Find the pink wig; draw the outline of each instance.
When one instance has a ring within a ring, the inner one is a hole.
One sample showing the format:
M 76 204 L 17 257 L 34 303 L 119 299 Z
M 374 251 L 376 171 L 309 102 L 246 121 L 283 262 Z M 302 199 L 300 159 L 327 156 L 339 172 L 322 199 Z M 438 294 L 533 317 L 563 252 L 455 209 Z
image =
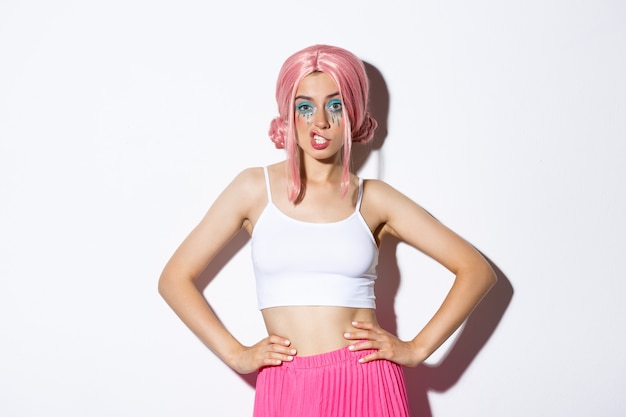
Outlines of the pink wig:
M 367 110 L 369 91 L 369 82 L 362 61 L 349 51 L 338 47 L 323 45 L 314 45 L 295 53 L 286 60 L 279 73 L 276 89 L 276 98 L 280 115 L 272 120 L 269 132 L 270 138 L 278 149 L 284 148 L 287 153 L 289 186 L 289 200 L 293 202 L 301 197 L 302 187 L 299 163 L 299 154 L 295 131 L 295 95 L 300 83 L 303 78 L 314 72 L 322 72 L 330 76 L 338 87 L 343 106 L 346 123 L 344 123 L 343 166 L 341 185 L 341 192 L 344 197 L 348 192 L 350 180 L 349 162 L 352 142 L 366 142 L 372 139 L 377 123 Z

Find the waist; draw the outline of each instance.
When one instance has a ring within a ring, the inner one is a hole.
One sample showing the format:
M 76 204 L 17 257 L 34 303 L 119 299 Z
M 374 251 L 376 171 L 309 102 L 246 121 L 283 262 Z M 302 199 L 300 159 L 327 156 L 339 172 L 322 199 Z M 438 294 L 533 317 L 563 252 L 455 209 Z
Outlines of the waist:
M 262 310 L 263 316 L 268 334 L 273 334 L 290 339 L 292 347 L 296 349 L 298 357 L 322 354 L 347 347 L 355 342 L 344 338 L 344 333 L 356 330 L 351 323 L 355 321 L 377 323 L 375 310 L 368 308 L 357 308 L 330 306 L 288 306 L 286 307 L 273 307 Z
M 281 363 L 283 367 L 304 369 L 311 368 L 318 368 L 330 366 L 336 366 L 341 363 L 348 362 L 357 363 L 358 359 L 375 351 L 372 349 L 356 351 L 351 351 L 346 347 L 344 347 L 339 349 L 319 354 L 304 356 L 296 356 L 293 361 Z

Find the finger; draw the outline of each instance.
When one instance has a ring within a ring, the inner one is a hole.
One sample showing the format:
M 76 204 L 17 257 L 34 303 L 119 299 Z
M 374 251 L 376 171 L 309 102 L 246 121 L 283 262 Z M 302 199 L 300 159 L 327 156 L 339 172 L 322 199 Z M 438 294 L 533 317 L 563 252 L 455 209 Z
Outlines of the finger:
M 286 339 L 281 337 L 276 336 L 274 337 L 270 337 L 270 343 L 268 347 L 269 351 L 276 352 L 286 355 L 294 355 L 297 353 L 295 348 L 290 346 L 290 341 Z
M 363 330 L 348 332 L 344 333 L 344 338 L 351 340 L 374 340 L 383 341 L 386 339 L 387 335 L 384 331 Z
M 295 348 L 292 348 L 279 345 L 273 344 L 268 351 L 268 352 L 280 355 L 280 357 L 283 357 L 296 355 L 297 352 Z
M 379 352 L 380 351 L 377 351 L 359 358 L 358 362 L 364 364 L 362 363 L 366 363 L 381 359 L 383 359 L 383 358 Z
M 268 354 L 272 355 L 277 358 L 284 361 L 291 361 L 296 353 L 296 349 L 290 346 L 291 342 L 287 339 L 276 335 L 272 335 L 268 338 L 270 343 L 267 350 Z
M 293 360 L 293 355 L 283 354 L 269 350 L 270 351 L 263 351 L 257 352 L 255 361 L 257 368 L 268 366 L 278 366 L 285 362 L 289 362 Z
M 357 331 L 355 332 L 348 332 L 344 333 L 344 338 L 348 339 L 349 340 L 369 340 L 374 339 L 376 335 L 371 332 L 367 331 Z
M 288 362 L 292 361 L 294 357 L 290 354 L 286 354 L 275 352 L 269 352 L 266 358 L 278 365 L 279 364 L 283 362 Z
M 371 330 L 375 328 L 374 324 L 370 322 L 353 321 L 351 324 L 352 324 L 352 326 L 358 329 L 369 330 Z
M 265 366 L 278 366 L 282 364 L 284 362 L 279 359 L 266 358 L 262 360 L 262 367 Z
M 269 337 L 269 341 L 272 343 L 285 346 L 290 346 L 291 343 L 289 339 L 284 338 L 280 336 L 274 335 L 270 335 Z
M 349 351 L 354 351 L 367 350 L 376 349 L 375 345 L 373 341 L 362 341 L 358 342 L 348 346 Z

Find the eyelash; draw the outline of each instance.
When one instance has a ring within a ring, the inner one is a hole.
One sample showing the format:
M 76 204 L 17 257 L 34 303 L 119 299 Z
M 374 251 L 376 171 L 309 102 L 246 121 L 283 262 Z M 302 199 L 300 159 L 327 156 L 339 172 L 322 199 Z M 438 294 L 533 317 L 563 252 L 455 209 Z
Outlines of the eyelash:
M 341 113 L 343 108 L 342 102 L 339 100 L 333 100 L 327 106 L 330 112 L 335 113 Z
M 307 102 L 304 102 L 297 105 L 296 104 L 296 109 L 300 115 L 306 116 L 307 115 L 312 115 L 315 111 L 316 110 L 315 106 L 314 106 Z
M 296 109 L 299 114 L 304 116 L 308 115 L 312 115 L 317 109 L 316 107 L 307 102 L 303 102 L 296 105 Z M 339 100 L 332 100 L 327 106 L 328 111 L 332 113 L 341 113 L 343 108 L 342 102 Z

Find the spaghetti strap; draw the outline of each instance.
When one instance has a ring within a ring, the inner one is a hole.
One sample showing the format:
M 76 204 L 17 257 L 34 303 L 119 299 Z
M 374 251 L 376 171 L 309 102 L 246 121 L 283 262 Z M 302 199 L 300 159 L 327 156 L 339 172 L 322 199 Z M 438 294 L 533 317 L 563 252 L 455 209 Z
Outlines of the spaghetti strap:
M 263 167 L 265 180 L 266 185 L 266 189 L 267 193 L 268 203 L 272 203 L 272 198 L 268 171 L 267 166 L 266 166 Z
M 357 201 L 356 206 L 356 211 L 359 212 L 360 212 L 360 208 L 362 200 L 363 192 L 363 178 L 359 177 L 359 188 Z

